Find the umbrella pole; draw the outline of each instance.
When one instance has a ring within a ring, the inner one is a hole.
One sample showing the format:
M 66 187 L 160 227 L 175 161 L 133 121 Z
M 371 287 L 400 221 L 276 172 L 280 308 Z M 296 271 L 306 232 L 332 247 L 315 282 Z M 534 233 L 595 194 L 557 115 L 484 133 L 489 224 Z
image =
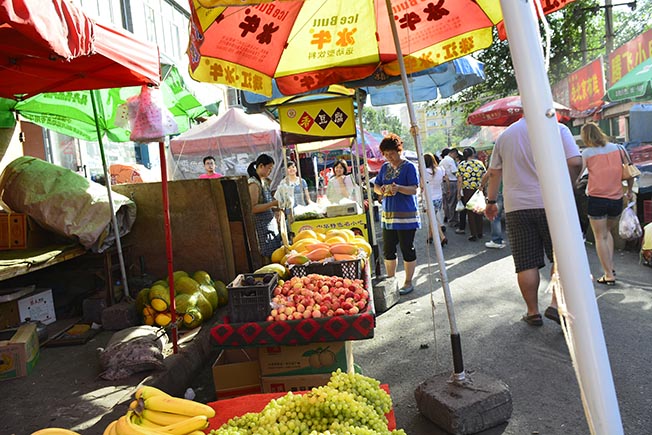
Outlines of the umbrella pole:
M 562 292 L 557 295 L 563 311 L 570 313 L 565 319 L 567 341 L 573 358 L 586 416 L 592 434 L 611 435 L 624 434 L 601 322 L 586 252 L 582 238 L 565 157 L 562 146 L 548 78 L 544 66 L 540 37 L 534 7 L 531 2 L 500 0 L 509 41 L 509 45 L 530 139 L 539 177 L 552 240 L 555 247 L 555 264 L 559 270 Z
M 122 280 L 124 294 L 128 300 L 130 297 L 129 288 L 122 249 L 120 235 L 112 197 L 111 178 L 109 173 L 102 139 L 102 135 L 98 120 L 97 105 L 95 97 L 95 90 L 89 90 L 90 95 L 98 141 L 103 168 L 111 216 L 112 227 L 115 235 L 116 247 Z M 111 303 L 113 303 L 113 297 L 111 297 Z M 112 286 L 113 282 L 108 284 Z
M 457 327 L 453 303 L 449 285 L 441 241 L 439 236 L 438 225 L 432 200 L 430 193 L 423 182 L 426 169 L 424 157 L 416 120 L 416 115 L 412 104 L 412 100 L 408 83 L 406 70 L 395 21 L 390 15 L 389 20 L 396 50 L 408 111 L 411 124 L 410 129 L 415 142 L 424 194 L 426 201 L 427 214 L 434 240 L 435 251 L 440 270 L 441 282 L 449 320 L 454 370 L 454 381 L 464 381 L 466 378 L 463 363 L 460 334 Z M 386 0 L 387 10 L 392 11 L 391 0 Z
M 362 116 L 362 111 L 363 103 L 361 100 L 359 91 L 356 95 L 358 111 L 358 120 L 361 132 L 361 145 L 363 152 L 364 173 L 367 195 L 369 220 L 370 224 L 369 232 L 370 236 L 370 243 L 372 247 L 372 251 L 374 256 L 375 276 L 379 278 L 382 274 L 380 257 L 379 252 L 379 248 L 377 243 L 374 211 L 374 203 L 368 167 L 368 162 L 365 143 L 364 130 Z
M 178 330 L 175 300 L 173 254 L 169 207 L 169 200 L 167 178 L 167 170 L 165 152 L 165 143 L 161 141 L 159 144 L 159 149 L 161 169 L 161 177 L 162 195 L 166 249 L 169 289 L 170 294 L 171 334 L 174 355 L 178 353 Z

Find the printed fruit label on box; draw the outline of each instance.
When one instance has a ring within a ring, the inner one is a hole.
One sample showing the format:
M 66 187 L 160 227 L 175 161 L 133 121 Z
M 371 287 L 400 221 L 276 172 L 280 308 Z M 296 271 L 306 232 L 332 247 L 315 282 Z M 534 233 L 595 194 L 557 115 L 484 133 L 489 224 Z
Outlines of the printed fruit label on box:
M 347 349 L 351 362 L 350 345 L 346 346 L 346 342 L 327 342 L 293 346 L 279 346 L 267 347 L 259 349 L 259 359 L 262 376 L 271 376 L 330 373 L 339 368 L 346 372 L 348 366 Z

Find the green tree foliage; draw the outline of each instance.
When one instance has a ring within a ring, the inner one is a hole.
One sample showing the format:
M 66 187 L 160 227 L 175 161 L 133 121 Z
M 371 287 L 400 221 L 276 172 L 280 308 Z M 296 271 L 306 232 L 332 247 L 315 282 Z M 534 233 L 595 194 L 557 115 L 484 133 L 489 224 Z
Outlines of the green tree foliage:
M 397 134 L 403 139 L 405 147 L 409 149 L 414 149 L 414 142 L 407 128 L 402 124 L 400 119 L 396 116 L 391 114 L 387 108 L 383 107 L 379 108 L 371 107 L 364 107 L 362 116 L 364 125 L 366 130 L 372 133 L 384 134 L 382 132 L 389 132 Z

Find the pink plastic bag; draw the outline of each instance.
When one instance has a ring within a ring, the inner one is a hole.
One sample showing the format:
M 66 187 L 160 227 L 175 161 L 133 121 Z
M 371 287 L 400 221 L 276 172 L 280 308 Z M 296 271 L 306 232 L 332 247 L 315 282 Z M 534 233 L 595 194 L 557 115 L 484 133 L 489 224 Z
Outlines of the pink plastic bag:
M 130 140 L 137 142 L 156 142 L 163 141 L 165 136 L 178 133 L 178 127 L 171 112 L 164 106 L 162 91 L 158 88 L 153 88 L 146 86 L 142 86 L 141 92 L 140 96 L 130 98 L 127 103 L 129 110 L 129 118 L 131 129 Z

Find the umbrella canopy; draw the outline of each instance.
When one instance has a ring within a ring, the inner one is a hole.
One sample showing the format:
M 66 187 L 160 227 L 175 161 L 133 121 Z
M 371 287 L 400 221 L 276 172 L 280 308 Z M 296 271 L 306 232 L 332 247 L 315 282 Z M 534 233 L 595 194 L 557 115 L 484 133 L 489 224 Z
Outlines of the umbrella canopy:
M 110 27 L 96 22 L 92 22 L 93 39 L 91 45 L 91 51 L 84 55 L 67 60 L 55 57 L 24 56 L 21 45 L 12 44 L 12 52 L 3 51 L 3 64 L 0 70 L 0 97 L 21 99 L 45 92 L 53 92 L 110 88 L 144 84 L 159 85 L 160 76 L 158 56 L 152 54 L 158 52 L 158 47 L 123 30 Z M 35 2 L 46 4 L 47 2 Z
M 484 64 L 469 56 L 467 56 L 412 74 L 408 78 L 413 103 L 433 100 L 439 98 L 447 98 L 469 87 L 485 81 Z M 389 80 L 378 80 L 373 76 L 358 82 L 349 82 L 345 85 L 352 87 L 360 87 L 366 91 L 373 106 L 381 106 L 406 103 L 404 88 L 400 82 L 400 77 L 386 76 Z
M 96 92 L 98 106 L 94 113 L 89 91 L 76 91 L 44 93 L 16 103 L 13 109 L 25 119 L 38 125 L 73 137 L 89 141 L 97 141 L 96 120 L 101 132 L 112 142 L 130 142 L 130 131 L 121 116 L 121 110 L 127 99 L 140 93 L 141 87 L 131 87 L 103 89 Z M 176 67 L 167 65 L 164 70 L 168 73 L 161 85 L 164 104 L 175 117 L 180 133 L 189 129 L 189 120 L 210 114 L 187 89 Z
M 299 94 L 331 84 L 363 79 L 373 74 L 381 66 L 383 74 L 399 76 L 400 72 L 389 17 L 393 16 L 398 27 L 398 37 L 408 73 L 425 70 L 487 47 L 491 44 L 493 27 L 502 19 L 500 3 L 494 0 L 460 0 L 427 3 L 391 0 L 393 14 L 388 14 L 386 0 L 329 0 L 272 2 L 242 7 L 242 3 L 262 3 L 258 1 L 230 0 L 219 3 L 239 5 L 225 8 L 213 6 L 215 2 L 193 2 L 191 6 L 191 26 L 189 52 L 191 74 L 197 81 L 212 82 L 271 96 L 273 78 L 284 95 Z M 544 12 L 549 13 L 564 6 L 568 2 L 547 2 Z
M 52 0 L 47 2 L 36 0 L 0 0 L 0 61 L 4 68 L 14 65 L 20 65 L 34 58 L 41 59 L 48 59 L 53 62 L 59 59 L 67 61 L 92 52 L 93 34 L 93 22 L 85 16 L 81 9 L 67 0 Z
M 520 119 L 523 115 L 523 109 L 520 96 L 511 96 L 502 98 L 486 103 L 467 116 L 467 124 L 482 126 L 508 126 Z M 570 118 L 571 109 L 558 103 L 553 103 L 559 122 L 567 122 Z
M 626 100 L 643 101 L 652 100 L 652 58 L 649 58 L 638 65 L 617 82 L 610 88 L 606 91 L 606 98 L 612 102 L 618 102 Z

